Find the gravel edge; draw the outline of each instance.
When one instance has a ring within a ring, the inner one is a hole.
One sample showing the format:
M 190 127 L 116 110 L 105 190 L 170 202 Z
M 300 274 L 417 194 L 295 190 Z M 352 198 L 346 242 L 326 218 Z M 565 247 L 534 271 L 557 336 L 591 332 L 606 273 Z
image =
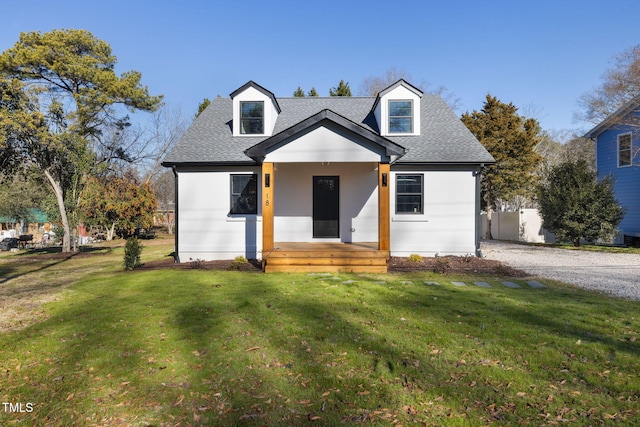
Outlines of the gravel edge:
M 482 240 L 481 245 L 482 254 L 485 258 L 499 261 L 511 267 L 522 270 L 533 276 L 559 281 L 620 298 L 640 301 L 640 254 L 620 254 L 553 248 L 510 242 L 490 240 Z

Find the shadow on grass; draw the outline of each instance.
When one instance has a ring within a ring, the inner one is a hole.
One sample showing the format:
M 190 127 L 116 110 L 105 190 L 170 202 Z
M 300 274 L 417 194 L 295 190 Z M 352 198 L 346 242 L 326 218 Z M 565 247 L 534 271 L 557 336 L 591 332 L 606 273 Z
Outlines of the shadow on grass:
M 47 260 L 43 260 L 40 266 L 36 268 L 32 269 L 26 269 L 25 265 L 22 264 L 24 271 L 19 273 L 11 274 L 19 269 L 7 266 L 3 266 L 2 272 L 4 277 L 0 277 L 0 285 L 21 277 L 27 275 L 40 272 L 46 270 L 62 263 L 72 258 L 75 254 L 70 254 L 62 258 Z M 12 295 L 11 292 L 16 291 L 20 292 L 20 289 L 5 289 L 3 294 L 8 296 Z
M 74 288 L 76 296 L 56 308 L 49 319 L 5 341 L 7 350 L 30 354 L 16 364 L 29 367 L 30 384 L 15 379 L 8 392 L 17 399 L 40 399 L 38 411 L 27 416 L 33 421 L 52 420 L 54 424 L 85 424 L 145 422 L 149 425 L 297 425 L 315 422 L 324 425 L 373 421 L 386 423 L 449 419 L 449 425 L 516 421 L 523 416 L 539 422 L 542 406 L 551 413 L 569 403 L 558 395 L 553 402 L 533 401 L 519 407 L 519 413 L 504 411 L 499 420 L 487 407 L 510 407 L 518 388 L 536 384 L 542 373 L 552 385 L 581 374 L 577 365 L 581 358 L 598 356 L 590 348 L 561 347 L 580 339 L 637 357 L 640 349 L 636 343 L 626 342 L 575 314 L 586 304 L 595 304 L 595 297 L 575 298 L 575 294 L 549 288 L 545 290 L 469 289 L 400 284 L 392 278 L 385 284 L 354 276 L 357 283 L 350 284 L 295 275 L 241 275 L 231 273 L 185 271 L 127 274 L 127 286 L 119 287 L 122 275 L 89 280 Z M 614 382 L 596 386 L 615 398 L 626 391 Z M 592 314 L 601 316 L 618 308 L 614 299 Z M 552 364 L 544 369 L 545 360 L 537 354 L 543 351 L 553 352 Z

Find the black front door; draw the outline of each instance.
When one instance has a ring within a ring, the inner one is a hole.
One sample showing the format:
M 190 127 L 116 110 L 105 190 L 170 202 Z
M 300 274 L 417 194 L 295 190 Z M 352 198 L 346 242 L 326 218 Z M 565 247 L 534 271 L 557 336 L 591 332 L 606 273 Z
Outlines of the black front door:
M 313 176 L 313 238 L 336 238 L 340 237 L 339 232 L 339 176 Z

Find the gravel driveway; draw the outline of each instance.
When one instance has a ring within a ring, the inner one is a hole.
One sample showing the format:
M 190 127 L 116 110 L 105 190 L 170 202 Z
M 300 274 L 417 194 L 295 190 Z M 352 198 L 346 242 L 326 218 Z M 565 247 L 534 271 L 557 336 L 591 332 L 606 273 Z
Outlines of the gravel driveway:
M 619 254 L 560 249 L 520 244 L 501 241 L 482 241 L 481 246 L 483 257 L 488 259 L 497 260 L 507 265 L 524 271 L 534 276 L 555 280 L 585 288 L 629 299 L 640 300 L 640 254 Z

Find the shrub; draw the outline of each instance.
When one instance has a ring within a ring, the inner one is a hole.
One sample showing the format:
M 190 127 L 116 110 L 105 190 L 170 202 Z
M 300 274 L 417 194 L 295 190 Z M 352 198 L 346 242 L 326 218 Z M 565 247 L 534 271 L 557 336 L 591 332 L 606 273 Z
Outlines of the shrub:
M 139 242 L 137 238 L 131 236 L 126 242 L 124 252 L 124 266 L 125 270 L 132 270 L 141 266 L 141 256 L 143 245 Z
M 448 258 L 442 257 L 437 257 L 434 264 L 433 271 L 436 273 L 444 273 L 451 268 L 450 261 Z
M 471 263 L 471 262 L 475 257 L 476 256 L 470 253 L 468 253 L 463 256 L 462 255 L 462 260 L 466 263 Z
M 205 269 L 205 261 L 201 259 L 197 258 L 195 260 L 191 258 L 189 258 L 189 263 L 191 268 L 194 269 Z
M 417 263 L 421 261 L 422 261 L 422 256 L 418 254 L 410 254 L 409 258 L 408 256 L 408 261 L 413 263 Z
M 605 240 L 611 238 L 616 232 L 617 227 L 624 216 L 626 210 L 619 205 L 615 198 L 614 185 L 614 180 L 610 175 L 599 180 L 596 173 L 583 159 L 575 162 L 568 161 L 551 168 L 545 182 L 538 186 L 538 200 L 540 207 L 540 213 L 543 219 L 543 227 L 554 233 L 558 241 L 571 241 L 575 246 L 579 246 L 582 239 L 591 242 L 601 239 Z
M 249 261 L 243 256 L 237 256 L 231 263 L 230 268 L 236 270 L 240 270 L 242 266 L 246 264 Z
M 497 264 L 493 269 L 495 274 L 499 276 L 503 276 L 507 277 L 511 275 L 511 271 L 510 268 L 502 264 Z

